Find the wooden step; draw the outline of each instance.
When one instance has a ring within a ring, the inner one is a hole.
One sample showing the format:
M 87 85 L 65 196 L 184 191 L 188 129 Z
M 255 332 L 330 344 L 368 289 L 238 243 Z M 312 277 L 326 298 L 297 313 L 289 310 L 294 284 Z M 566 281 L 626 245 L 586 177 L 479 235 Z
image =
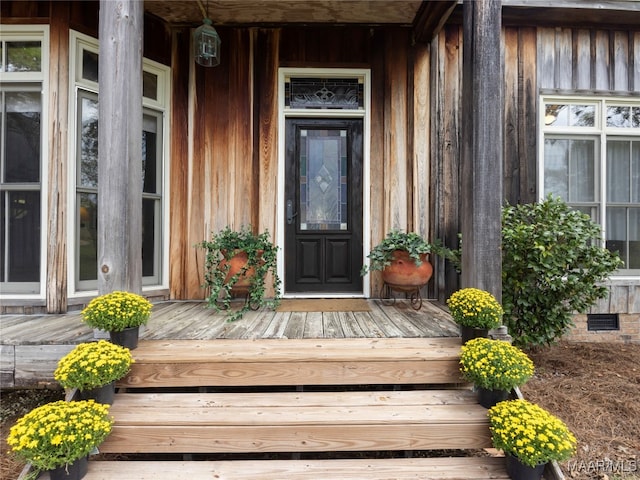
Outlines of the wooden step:
M 184 341 L 141 341 L 138 348 L 132 352 L 135 360 L 129 375 L 119 383 L 120 387 L 154 387 L 299 385 L 406 384 L 453 384 L 461 382 L 458 362 L 460 346 L 460 338 L 391 338 L 379 339 L 354 338 L 350 339 L 283 339 Z
M 389 480 L 490 480 L 509 479 L 504 467 L 504 458 L 496 457 L 456 457 L 454 458 L 407 458 L 373 459 L 299 460 L 217 461 L 161 461 L 157 462 L 143 461 L 89 461 L 89 471 L 83 480 L 110 480 L 117 478 L 132 480 L 196 480 L 205 479 L 228 480 Z M 50 480 L 45 476 L 40 480 Z
M 99 448 L 102 453 L 116 453 L 316 452 L 451 449 L 477 449 L 491 446 L 486 410 L 478 405 L 472 392 L 468 390 L 421 390 L 417 391 L 293 392 L 241 393 L 118 394 L 110 411 L 116 421 L 111 434 Z

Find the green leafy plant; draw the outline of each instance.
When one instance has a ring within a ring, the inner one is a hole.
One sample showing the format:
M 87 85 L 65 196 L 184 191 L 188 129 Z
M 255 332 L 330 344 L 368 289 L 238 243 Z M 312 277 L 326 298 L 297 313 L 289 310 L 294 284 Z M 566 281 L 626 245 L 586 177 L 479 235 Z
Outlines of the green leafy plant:
M 503 312 L 503 308 L 493 295 L 486 291 L 475 288 L 465 288 L 455 292 L 448 298 L 447 303 L 451 314 L 455 322 L 462 326 L 486 329 L 490 329 L 498 327 L 501 323 Z
M 230 322 L 242 317 L 250 308 L 257 309 L 261 307 L 274 308 L 279 304 L 281 281 L 277 273 L 277 247 L 271 242 L 268 230 L 258 234 L 252 232 L 251 225 L 246 225 L 237 230 L 233 230 L 228 226 L 220 232 L 212 235 L 210 240 L 201 242 L 197 246 L 206 249 L 204 277 L 203 287 L 208 289 L 208 306 L 218 311 L 227 310 Z M 234 311 L 230 309 L 232 297 L 240 282 L 248 278 L 248 285 L 241 290 L 247 294 L 246 301 L 240 309 Z M 231 260 L 239 251 L 245 252 L 248 260 L 237 273 L 231 274 Z M 267 280 L 270 274 L 274 295 L 271 299 L 266 298 Z
M 502 216 L 502 238 L 503 248 L 502 275 L 502 301 L 505 312 L 504 321 L 516 344 L 525 346 L 551 344 L 563 335 L 573 324 L 572 316 L 574 312 L 584 312 L 598 300 L 608 295 L 608 289 L 602 284 L 622 263 L 618 255 L 607 250 L 601 246 L 601 228 L 585 214 L 572 208 L 557 197 L 548 196 L 543 202 L 523 205 L 503 207 Z
M 462 375 L 466 380 L 475 384 L 476 386 L 492 390 L 502 390 L 509 391 L 518 386 L 525 384 L 534 373 L 534 363 L 523 351 L 506 341 L 483 338 L 476 338 L 468 341 L 461 347 L 460 362 Z
M 406 251 L 417 266 L 422 264 L 421 255 L 432 253 L 440 255 L 447 259 L 454 253 L 439 242 L 430 243 L 425 240 L 418 234 L 414 232 L 404 232 L 397 229 L 392 229 L 383 240 L 372 249 L 368 255 L 370 261 L 368 265 L 364 264 L 360 272 L 363 277 L 369 272 L 377 270 L 381 271 L 393 261 L 393 252 L 400 250 Z
M 105 340 L 80 344 L 59 360 L 57 367 L 54 373 L 54 378 L 65 388 L 77 388 L 81 391 L 93 389 L 110 383 L 124 377 L 129 372 L 133 359 L 129 349 L 114 344 Z
M 146 324 L 151 313 L 152 305 L 148 300 L 141 296 L 130 292 L 118 291 L 114 291 L 107 294 L 94 298 L 81 312 L 84 322 L 92 327 L 112 332 L 120 332 L 126 328 L 140 326 Z
M 563 422 L 549 412 L 537 405 L 521 399 L 503 401 L 488 410 L 493 445 L 497 448 L 516 457 L 523 463 L 532 467 L 552 461 L 563 461 L 569 459 L 575 452 L 577 443 L 575 437 Z
M 59 401 L 46 404 L 32 410 L 18 420 L 11 429 L 6 442 L 18 456 L 40 471 L 50 470 L 67 465 L 87 455 L 107 437 L 111 431 L 113 420 L 108 414 L 110 406 L 91 401 Z

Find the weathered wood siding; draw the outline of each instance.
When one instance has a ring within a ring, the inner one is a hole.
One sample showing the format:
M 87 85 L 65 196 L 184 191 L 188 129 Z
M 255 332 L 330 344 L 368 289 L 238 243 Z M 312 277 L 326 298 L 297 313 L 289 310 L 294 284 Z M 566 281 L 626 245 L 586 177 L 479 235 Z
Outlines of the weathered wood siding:
M 503 194 L 505 201 L 512 204 L 534 202 L 537 198 L 537 171 L 538 99 L 541 94 L 624 95 L 640 93 L 640 28 L 634 31 L 610 29 L 558 28 L 507 25 L 503 27 L 504 81 L 504 175 Z M 466 114 L 460 108 L 462 89 L 462 25 L 450 24 L 432 41 L 432 138 L 432 200 L 435 211 L 432 237 L 443 239 L 448 246 L 457 247 L 457 233 L 461 230 L 459 207 L 461 117 Z M 600 303 L 594 312 L 640 313 L 636 300 L 625 302 L 612 301 L 621 298 L 637 299 L 637 284 L 616 281 L 611 284 L 611 299 Z M 449 271 L 439 270 L 435 284 L 449 292 L 456 288 L 456 276 Z M 436 294 L 442 299 L 441 291 Z
M 201 287 L 204 252 L 192 246 L 228 225 L 236 228 L 245 223 L 276 236 L 278 106 L 277 101 L 277 73 L 279 67 L 317 67 L 372 68 L 371 178 L 372 240 L 376 244 L 390 228 L 419 229 L 427 235 L 429 215 L 422 215 L 429 207 L 428 157 L 426 148 L 429 129 L 428 116 L 429 46 L 412 47 L 410 30 L 405 28 L 295 28 L 218 28 L 222 41 L 222 64 L 216 68 L 208 69 L 193 65 L 187 61 L 189 37 L 186 29 L 174 33 L 174 95 L 173 100 L 171 186 L 171 256 L 170 281 L 172 298 L 202 298 L 205 293 Z M 423 110 L 414 110 L 413 103 L 417 97 Z M 379 281 L 375 275 L 372 291 L 378 291 Z

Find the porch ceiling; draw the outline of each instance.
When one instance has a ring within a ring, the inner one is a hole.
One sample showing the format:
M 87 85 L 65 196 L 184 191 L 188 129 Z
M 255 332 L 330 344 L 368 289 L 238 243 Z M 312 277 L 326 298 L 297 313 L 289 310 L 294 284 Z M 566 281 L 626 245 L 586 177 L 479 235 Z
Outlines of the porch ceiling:
M 161 18 L 174 25 L 197 25 L 201 23 L 204 12 L 208 11 L 214 25 L 283 24 L 324 24 L 328 23 L 347 24 L 385 24 L 412 25 L 422 4 L 422 0 L 211 0 L 144 0 L 144 7 L 146 11 Z M 440 2 L 424 2 L 428 4 Z M 456 2 L 441 2 L 447 4 Z

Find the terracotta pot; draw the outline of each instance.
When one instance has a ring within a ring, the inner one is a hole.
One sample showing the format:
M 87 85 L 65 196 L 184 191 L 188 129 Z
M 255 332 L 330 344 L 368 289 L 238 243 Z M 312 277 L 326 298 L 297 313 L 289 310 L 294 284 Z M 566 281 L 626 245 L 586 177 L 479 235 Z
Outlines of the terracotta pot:
M 428 259 L 428 254 L 421 254 L 422 265 L 417 266 L 407 252 L 403 250 L 397 250 L 393 252 L 393 259 L 391 264 L 386 267 L 382 272 L 383 281 L 391 287 L 405 287 L 409 289 L 413 289 L 424 286 L 432 276 L 433 268 Z
M 248 261 L 248 255 L 245 251 L 239 250 L 235 250 L 233 256 L 228 260 L 223 259 L 220 263 L 220 269 L 226 269 L 227 262 L 230 265 L 229 270 L 225 278 L 225 283 L 229 282 L 232 277 L 240 272 L 244 268 Z M 253 276 L 255 276 L 255 268 L 251 267 L 245 273 L 241 275 L 236 283 L 232 286 L 232 291 L 243 290 L 248 290 Z M 258 252 L 259 256 L 262 252 Z

